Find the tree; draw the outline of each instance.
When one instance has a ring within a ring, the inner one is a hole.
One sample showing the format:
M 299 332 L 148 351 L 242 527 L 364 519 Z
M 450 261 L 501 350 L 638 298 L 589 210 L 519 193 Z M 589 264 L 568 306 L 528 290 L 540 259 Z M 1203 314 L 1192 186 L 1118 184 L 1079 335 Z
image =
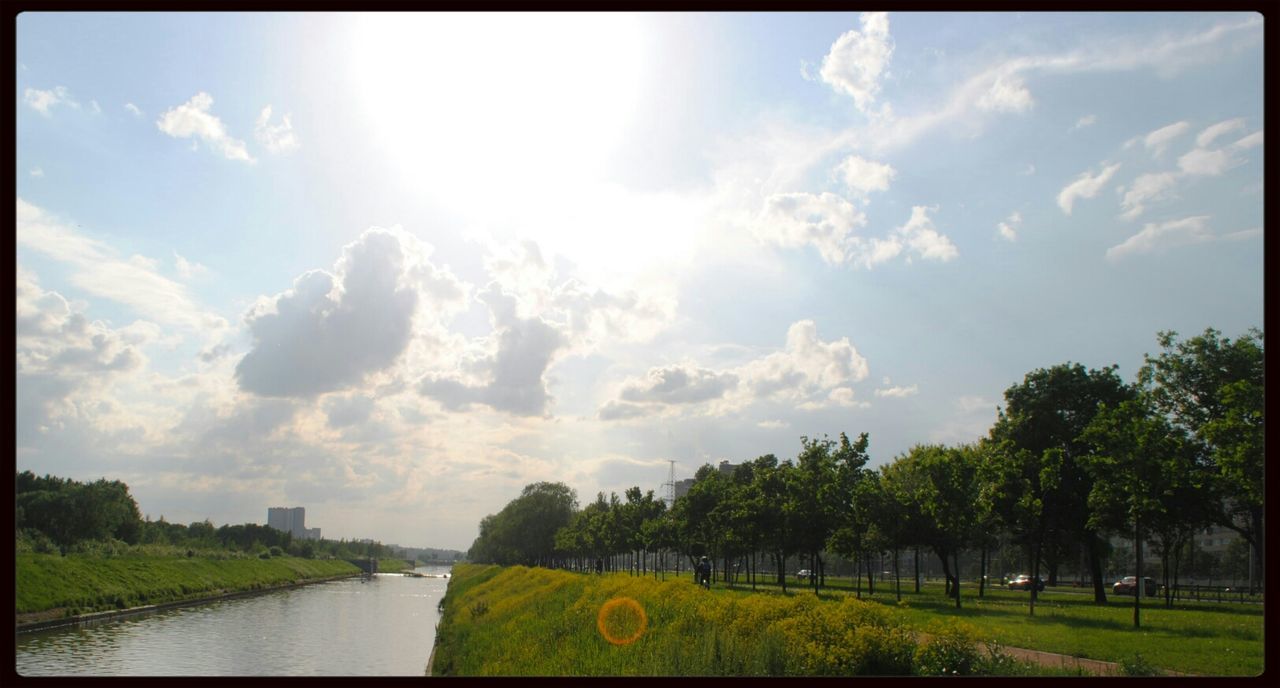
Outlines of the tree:
M 494 563 L 505 565 L 516 564 L 549 566 L 557 552 L 556 533 L 569 523 L 577 507 L 576 493 L 564 483 L 539 482 L 526 486 L 518 497 L 507 504 L 498 514 L 486 516 L 480 523 L 480 534 L 469 552 L 471 561 Z
M 1039 369 L 1025 375 L 1024 381 L 1005 390 L 1006 408 L 999 410 L 997 421 L 991 430 L 991 448 L 998 453 L 995 475 L 1002 483 L 988 495 L 1006 523 L 1012 526 L 1034 554 L 1033 568 L 1037 569 L 1047 553 L 1054 562 L 1074 542 L 1084 545 L 1090 569 L 1096 604 L 1107 601 L 1101 571 L 1102 541 L 1096 527 L 1089 523 L 1088 495 L 1092 485 L 1078 460 L 1090 450 L 1080 436 L 1103 404 L 1114 405 L 1134 397 L 1135 391 L 1120 380 L 1113 365 L 1096 371 L 1070 362 L 1045 369 Z M 1056 565 L 1051 568 L 1050 583 L 1055 583 Z M 1031 596 L 1033 611 L 1036 597 L 1034 589 Z
M 1250 571 L 1250 580 L 1264 580 L 1264 396 L 1264 353 L 1262 332 L 1254 328 L 1234 341 L 1221 337 L 1219 332 L 1210 328 L 1200 335 L 1179 343 L 1176 331 L 1159 332 L 1158 341 L 1164 352 L 1156 356 L 1147 355 L 1138 382 L 1151 396 L 1153 405 L 1192 436 L 1199 463 L 1205 464 L 1212 477 L 1206 486 L 1216 502 L 1213 521 L 1242 535 L 1255 552 L 1255 569 Z

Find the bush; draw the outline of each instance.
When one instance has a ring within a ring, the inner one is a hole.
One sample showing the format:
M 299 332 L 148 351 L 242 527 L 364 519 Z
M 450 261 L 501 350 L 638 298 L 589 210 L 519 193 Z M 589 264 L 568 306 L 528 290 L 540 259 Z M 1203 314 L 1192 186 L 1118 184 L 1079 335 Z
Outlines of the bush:
M 977 645 L 975 630 L 967 624 L 959 622 L 951 622 L 945 625 L 939 624 L 931 625 L 927 632 L 930 637 L 916 648 L 915 653 L 916 673 L 923 676 L 958 675 L 970 675 L 978 673 L 982 665 L 981 653 Z
M 279 546 L 272 545 L 269 549 L 270 556 L 275 557 L 283 556 L 284 552 Z
M 1127 658 L 1122 658 L 1119 663 L 1119 667 L 1121 675 L 1126 676 L 1156 676 L 1160 674 L 1159 670 L 1142 657 L 1140 653 L 1135 653 L 1131 659 Z
M 263 550 L 258 556 L 261 559 L 265 560 L 270 559 L 272 555 L 270 551 Z

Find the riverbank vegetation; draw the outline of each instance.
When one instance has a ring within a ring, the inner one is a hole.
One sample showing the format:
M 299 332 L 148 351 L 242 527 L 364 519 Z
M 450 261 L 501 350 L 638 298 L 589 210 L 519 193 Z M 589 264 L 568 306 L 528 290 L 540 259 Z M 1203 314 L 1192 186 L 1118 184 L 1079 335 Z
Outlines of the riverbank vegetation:
M 19 622 L 60 618 L 97 612 L 211 597 L 227 593 L 256 590 L 305 581 L 357 575 L 360 569 L 342 560 L 309 560 L 290 556 L 225 558 L 173 556 L 127 555 L 107 557 L 76 554 L 63 555 L 26 553 L 16 555 L 15 608 Z
M 1207 609 L 1159 608 L 1152 604 L 1143 633 L 1135 635 L 1127 623 L 1128 609 L 1118 603 L 1097 607 L 1087 595 L 1064 593 L 1047 596 L 1035 618 L 1022 612 L 1026 594 L 1001 590 L 980 599 L 975 591 L 965 591 L 966 603 L 958 611 L 939 582 L 905 594 L 901 602 L 889 588 L 860 599 L 848 589 L 835 586 L 819 594 L 763 586 L 757 591 L 718 584 L 709 592 L 694 586 L 690 576 L 658 580 L 615 573 L 600 576 L 539 568 L 457 565 L 443 604 L 433 670 L 436 675 L 938 675 L 1050 675 L 1075 673 L 1069 665 L 1040 666 L 1013 660 L 1016 647 L 1119 663 L 1117 673 L 1168 670 L 1207 675 L 1255 675 L 1263 670 L 1262 610 L 1251 605 L 1216 605 Z M 613 645 L 605 636 L 626 639 L 642 627 L 635 611 L 615 602 L 601 622 L 600 613 L 607 601 L 634 599 L 644 614 L 643 633 L 628 645 Z
M 795 460 L 766 455 L 737 464 L 703 465 L 686 493 L 670 503 L 637 487 L 579 506 L 575 491 L 560 483 L 533 483 L 499 512 L 483 518 L 468 558 L 473 562 L 643 572 L 710 557 L 716 578 L 758 583 L 762 573 L 785 589 L 796 568 L 814 572 L 803 582 L 817 591 L 826 587 L 832 561 L 851 562 L 870 590 L 889 567 L 894 577 L 915 577 L 898 569 L 903 553 L 936 557 L 955 605 L 963 605 L 962 580 L 975 581 L 982 598 L 990 573 L 1022 572 L 1057 586 L 1068 570 L 1090 590 L 1094 604 L 1107 605 L 1112 580 L 1139 571 L 1163 582 L 1165 607 L 1173 608 L 1180 575 L 1242 575 L 1256 594 L 1265 578 L 1260 550 L 1262 541 L 1263 334 L 1255 329 L 1232 341 L 1210 330 L 1183 342 L 1173 333 L 1160 333 L 1161 354 L 1147 357 L 1134 382 L 1123 382 L 1113 366 L 1093 370 L 1072 362 L 1032 371 L 1006 391 L 995 423 L 982 441 L 958 446 L 920 445 L 872 469 L 868 434 L 834 440 L 803 437 Z M 1235 531 L 1244 545 L 1221 557 L 1198 549 L 1196 536 L 1212 525 Z M 1028 615 L 1035 615 L 1039 593 L 1033 589 L 1026 599 Z M 1133 627 L 1140 627 L 1139 605 L 1133 607 Z

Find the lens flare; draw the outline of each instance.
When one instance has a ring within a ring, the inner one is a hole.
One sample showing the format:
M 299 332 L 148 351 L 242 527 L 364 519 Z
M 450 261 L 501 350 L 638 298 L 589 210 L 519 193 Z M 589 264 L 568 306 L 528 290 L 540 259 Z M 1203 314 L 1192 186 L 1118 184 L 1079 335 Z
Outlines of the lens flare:
M 597 626 L 600 633 L 609 643 L 616 645 L 627 645 L 636 641 L 642 636 L 647 627 L 647 617 L 642 607 L 636 600 L 626 597 L 612 598 L 603 604 L 597 618 Z M 629 636 L 621 637 L 615 631 L 624 630 L 634 625 L 634 631 Z M 611 632 L 610 625 L 616 626 Z M 615 628 L 621 625 L 621 629 Z

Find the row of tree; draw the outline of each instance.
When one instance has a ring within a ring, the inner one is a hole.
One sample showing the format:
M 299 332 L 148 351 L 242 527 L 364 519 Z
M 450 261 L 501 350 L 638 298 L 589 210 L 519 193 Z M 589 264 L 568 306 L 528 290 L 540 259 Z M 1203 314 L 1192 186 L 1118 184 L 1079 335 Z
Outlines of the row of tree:
M 249 523 L 216 527 L 208 519 L 186 525 L 143 517 L 126 484 L 118 480 L 109 481 L 104 478 L 87 483 L 50 475 L 37 476 L 29 470 L 15 476 L 15 522 L 17 539 L 29 544 L 31 551 L 63 552 L 92 543 L 118 542 L 127 545 L 164 545 L 192 551 L 222 550 L 252 554 L 276 552 L 308 558 L 335 558 L 394 557 L 393 549 L 376 541 L 314 540 L 295 538 L 290 534 L 265 525 Z
M 1176 578 L 1181 554 L 1196 533 L 1216 524 L 1238 532 L 1254 551 L 1251 581 L 1263 580 L 1263 336 L 1257 329 L 1233 341 L 1211 330 L 1181 343 L 1175 333 L 1160 333 L 1161 354 L 1147 357 L 1133 384 L 1123 382 L 1113 366 L 1098 370 L 1071 363 L 1035 370 L 1007 390 L 995 424 L 980 442 L 956 446 L 920 445 L 876 469 L 868 467 L 868 436 L 804 439 L 795 461 L 767 455 L 742 463 L 728 476 L 708 465 L 701 467 L 689 492 L 670 505 L 635 487 L 579 507 L 573 490 L 559 482 L 530 485 L 499 513 L 485 517 L 469 556 L 473 561 L 582 568 L 616 562 L 620 553 L 639 574 L 652 553 L 713 558 L 725 572 L 743 571 L 754 582 L 760 559 L 772 560 L 779 584 L 786 586 L 785 561 L 798 554 L 810 563 L 815 589 L 825 584 L 826 558 L 833 554 L 859 562 L 870 580 L 872 558 L 910 548 L 932 551 L 942 564 L 948 591 L 959 605 L 959 553 L 979 552 L 985 574 L 988 551 L 1003 540 L 1025 550 L 1034 577 L 1046 572 L 1052 585 L 1063 563 L 1085 559 L 1097 603 L 1106 603 L 1103 570 L 1112 534 L 1151 544 L 1166 575 Z

